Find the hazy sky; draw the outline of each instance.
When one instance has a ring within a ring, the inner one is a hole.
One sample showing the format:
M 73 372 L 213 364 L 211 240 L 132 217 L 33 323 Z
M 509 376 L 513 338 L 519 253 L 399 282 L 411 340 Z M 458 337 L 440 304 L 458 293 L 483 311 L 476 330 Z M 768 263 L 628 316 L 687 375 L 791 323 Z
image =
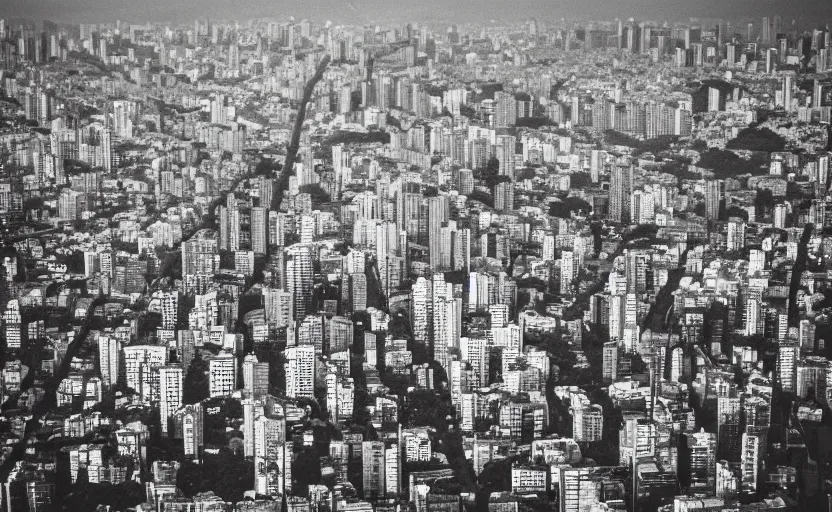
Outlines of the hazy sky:
M 802 17 L 812 22 L 832 22 L 832 0 L 461 0 L 271 0 L 0 0 L 0 17 L 14 18 L 47 19 L 60 22 L 107 22 L 119 19 L 132 22 L 157 21 L 180 21 L 209 16 L 215 19 L 246 19 L 256 17 L 282 17 L 291 15 L 319 20 L 330 19 L 335 22 L 365 23 L 382 19 L 430 19 L 463 22 L 467 19 L 481 21 L 490 19 L 511 20 L 535 17 L 541 20 L 583 17 L 604 19 L 636 17 L 642 19 L 683 19 L 694 16 L 713 18 L 760 17 L 777 14 L 790 22 L 793 17 Z

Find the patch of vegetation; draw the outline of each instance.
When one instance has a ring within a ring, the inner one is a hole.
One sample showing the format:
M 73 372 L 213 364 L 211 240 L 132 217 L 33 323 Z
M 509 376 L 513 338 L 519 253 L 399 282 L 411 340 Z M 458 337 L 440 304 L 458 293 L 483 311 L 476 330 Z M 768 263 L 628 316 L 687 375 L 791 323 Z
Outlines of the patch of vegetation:
M 623 133 L 613 130 L 608 130 L 604 132 L 604 140 L 608 145 L 625 146 L 635 148 L 639 147 L 642 143 L 641 141 Z
M 751 151 L 772 152 L 783 151 L 786 146 L 786 142 L 784 138 L 767 128 L 752 128 L 748 127 L 740 131 L 737 137 L 729 141 L 726 145 L 727 149 L 747 150 Z
M 477 201 L 481 202 L 487 206 L 493 208 L 494 204 L 493 196 L 484 192 L 480 190 L 473 190 L 468 196 L 468 201 Z
M 590 204 L 579 197 L 571 196 L 559 201 L 550 202 L 549 215 L 560 218 L 570 218 L 572 212 L 588 214 L 593 210 Z
M 333 133 L 324 143 L 330 146 L 340 144 L 361 144 L 378 143 L 387 144 L 391 141 L 389 133 L 378 131 L 362 132 L 344 131 L 340 130 Z
M 320 184 L 316 183 L 309 183 L 311 184 L 306 184 L 299 187 L 299 193 L 306 193 L 310 194 L 313 203 L 325 203 L 331 201 L 330 195 L 322 188 Z
M 533 179 L 536 175 L 535 169 L 529 168 L 523 168 L 516 171 L 515 177 L 516 181 L 523 181 L 527 179 Z
M 690 171 L 687 163 L 677 160 L 665 160 L 659 169 L 659 172 L 672 175 L 681 180 L 694 180 L 702 178 L 700 174 Z
M 528 117 L 518 118 L 515 124 L 516 127 L 521 128 L 521 127 L 534 129 L 538 129 L 545 126 L 557 126 L 557 123 L 556 123 L 548 117 L 544 116 L 535 116 L 533 117 Z
M 487 99 L 493 100 L 496 92 L 503 91 L 503 83 L 487 83 L 485 84 L 481 84 L 476 92 L 472 101 L 475 102 L 480 102 Z
M 674 135 L 663 135 L 655 138 L 649 139 L 639 144 L 639 146 L 633 151 L 633 155 L 636 156 L 644 154 L 649 152 L 655 155 L 670 149 L 672 145 L 678 141 L 679 137 Z
M 763 155 L 754 155 L 751 159 L 746 160 L 738 156 L 734 153 L 730 151 L 712 148 L 702 154 L 697 165 L 712 171 L 717 179 L 730 178 L 745 174 L 758 175 L 767 174 L 766 159 Z

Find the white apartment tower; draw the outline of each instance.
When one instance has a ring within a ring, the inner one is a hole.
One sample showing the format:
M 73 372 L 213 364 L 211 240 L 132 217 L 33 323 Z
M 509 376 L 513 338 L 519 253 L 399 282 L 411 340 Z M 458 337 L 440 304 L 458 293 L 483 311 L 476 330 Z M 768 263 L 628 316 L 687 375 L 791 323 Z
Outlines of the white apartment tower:
M 158 369 L 159 373 L 160 399 L 159 404 L 161 428 L 161 432 L 164 437 L 170 434 L 170 420 L 176 410 L 182 406 L 183 394 L 184 372 L 181 366 L 165 366 Z
M 315 349 L 314 345 L 299 345 L 301 346 L 289 347 L 285 350 L 286 364 L 285 362 L 286 395 L 293 398 L 308 397 L 314 397 L 314 386 L 315 364 L 316 360 Z
M 150 401 L 157 400 L 159 395 L 159 374 L 153 370 L 168 364 L 168 347 L 164 345 L 133 345 L 123 348 L 124 366 L 127 386 L 138 392 L 143 401 Z
M 105 335 L 101 335 L 98 340 L 99 362 L 102 384 L 108 388 L 113 386 L 118 382 L 121 351 L 121 343 L 117 338 Z
M 225 396 L 233 393 L 236 388 L 237 366 L 236 358 L 229 352 L 223 352 L 209 360 L 209 388 L 211 397 Z

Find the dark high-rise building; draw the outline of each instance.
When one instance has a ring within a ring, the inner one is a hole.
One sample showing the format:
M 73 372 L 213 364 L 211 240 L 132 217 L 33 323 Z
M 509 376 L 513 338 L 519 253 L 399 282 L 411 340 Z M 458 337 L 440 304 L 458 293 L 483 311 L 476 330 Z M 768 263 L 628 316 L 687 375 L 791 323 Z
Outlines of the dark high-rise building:
M 710 180 L 706 182 L 705 203 L 706 201 L 706 220 L 718 220 L 720 216 L 720 213 L 723 208 L 724 188 L 724 181 L 720 180 Z
M 631 165 L 617 165 L 611 170 L 610 193 L 610 201 L 609 216 L 612 221 L 620 223 L 627 223 L 631 221 L 631 197 L 633 189 L 633 169 Z

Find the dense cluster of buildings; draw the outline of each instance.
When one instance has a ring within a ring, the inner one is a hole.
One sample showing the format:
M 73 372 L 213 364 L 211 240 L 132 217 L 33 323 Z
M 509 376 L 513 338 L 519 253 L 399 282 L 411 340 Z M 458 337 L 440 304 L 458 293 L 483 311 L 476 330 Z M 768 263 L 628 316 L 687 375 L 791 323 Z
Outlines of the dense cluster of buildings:
M 0 428 L 0 510 L 273 511 L 301 512 L 740 511 L 829 510 L 832 493 L 830 261 L 832 121 L 831 30 L 787 24 L 774 15 L 759 21 L 492 23 L 487 26 L 408 23 L 358 27 L 304 20 L 228 22 L 199 19 L 193 24 L 0 24 L 0 316 L 3 347 Z

